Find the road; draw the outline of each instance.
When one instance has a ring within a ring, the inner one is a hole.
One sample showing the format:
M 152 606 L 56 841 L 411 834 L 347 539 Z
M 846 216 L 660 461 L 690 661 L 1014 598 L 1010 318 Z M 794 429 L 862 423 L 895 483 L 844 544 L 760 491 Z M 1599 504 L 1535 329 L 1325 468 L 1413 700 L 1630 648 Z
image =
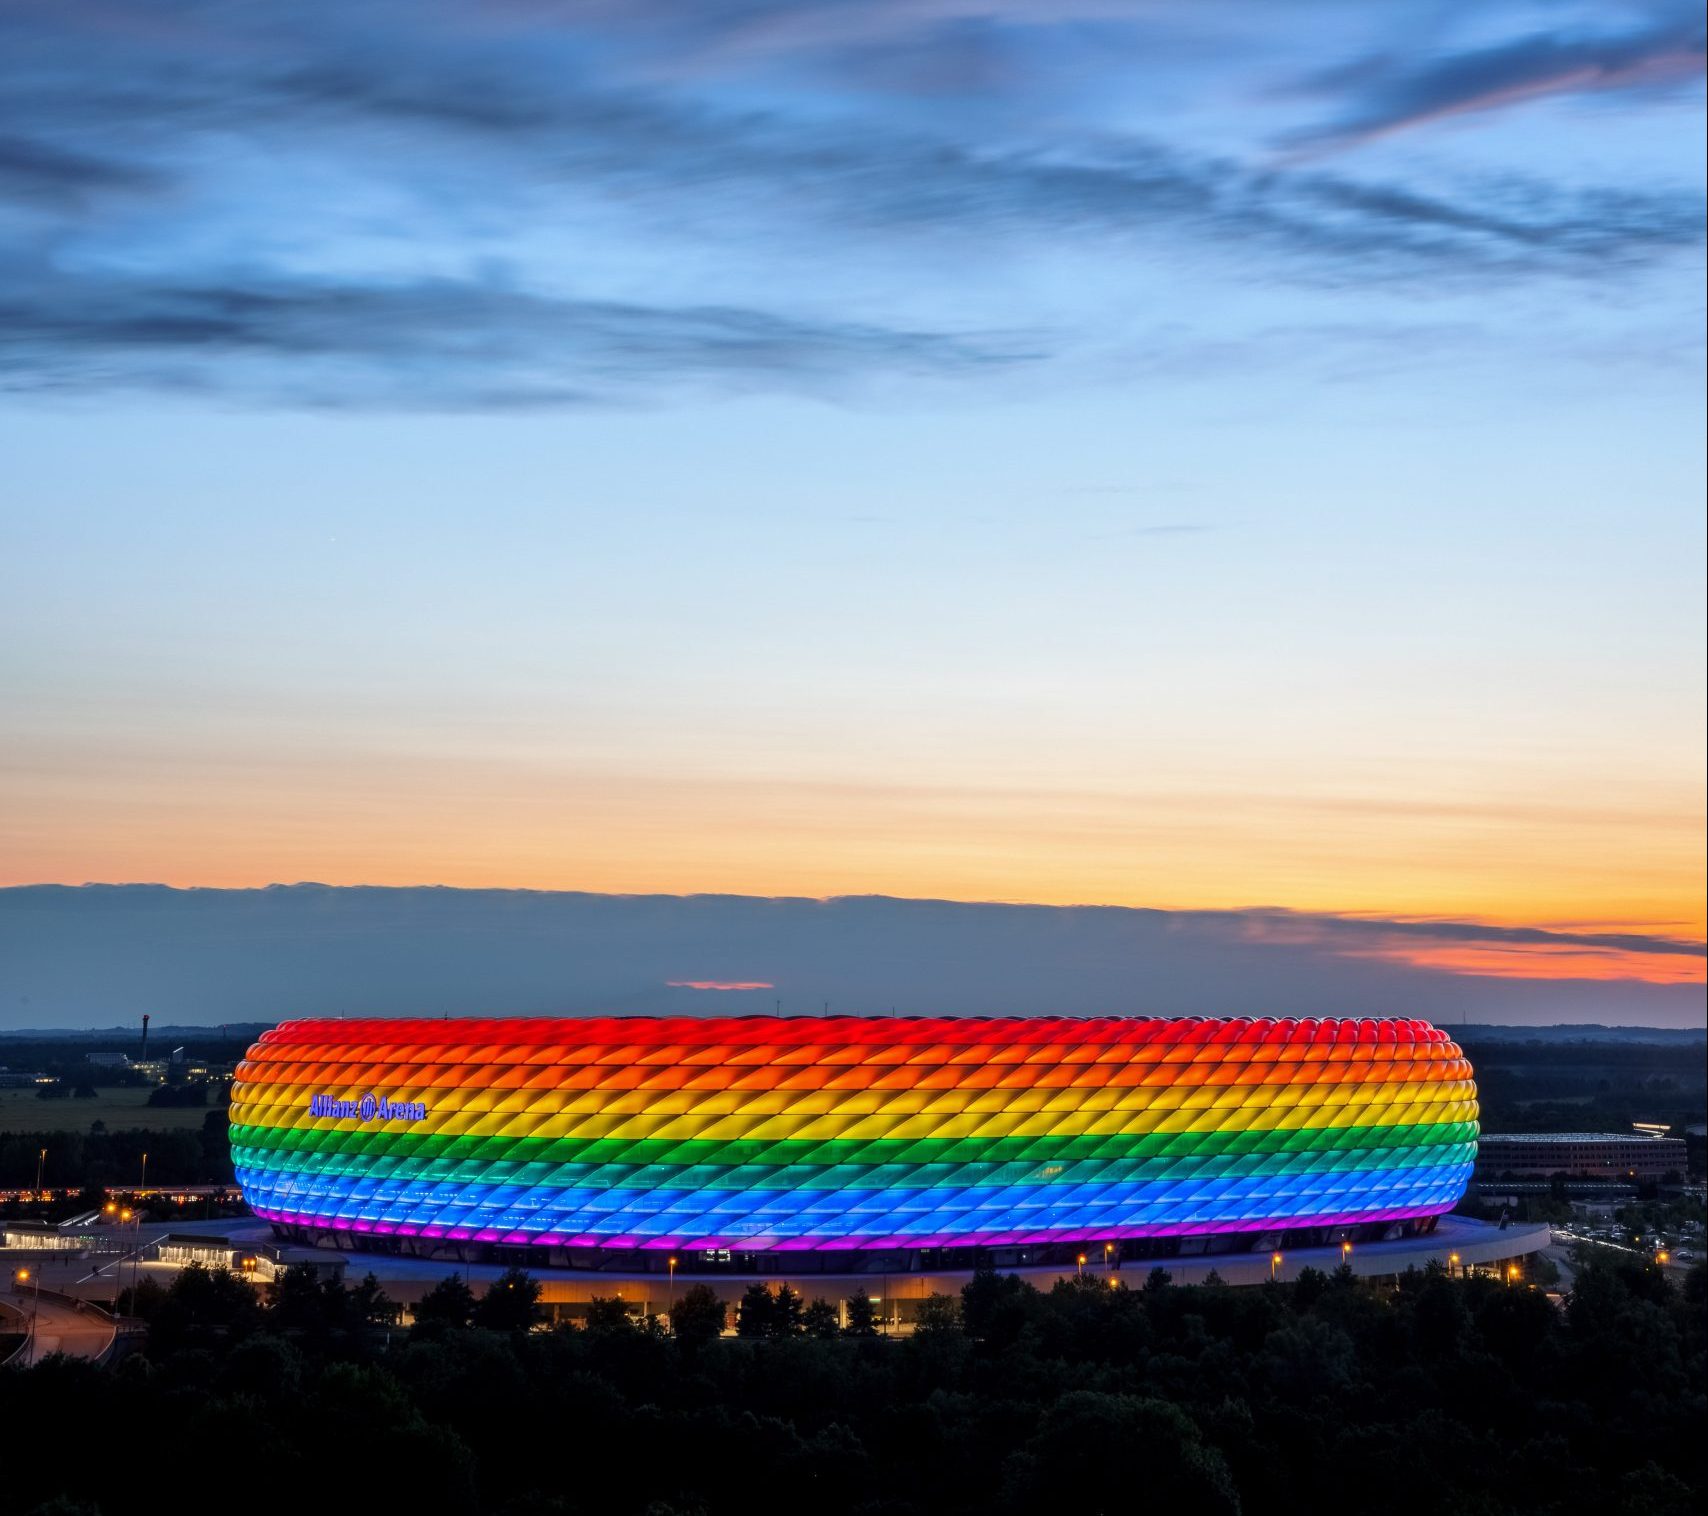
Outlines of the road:
M 113 1318 L 93 1307 L 80 1308 L 69 1300 L 46 1292 L 38 1297 L 29 1290 L 0 1293 L 0 1305 L 12 1330 L 26 1332 L 35 1311 L 35 1331 L 16 1361 L 23 1366 L 55 1352 L 92 1360 L 102 1357 L 114 1343 L 116 1328 Z

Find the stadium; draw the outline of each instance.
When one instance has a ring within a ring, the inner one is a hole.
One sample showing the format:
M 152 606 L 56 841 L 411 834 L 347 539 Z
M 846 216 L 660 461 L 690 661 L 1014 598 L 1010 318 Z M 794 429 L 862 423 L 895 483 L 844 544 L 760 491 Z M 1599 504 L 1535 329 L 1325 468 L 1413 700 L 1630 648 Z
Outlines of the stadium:
M 952 1273 L 986 1260 L 1000 1267 L 1200 1257 L 1260 1262 L 1301 1251 L 1431 1242 L 1440 1220 L 1462 1196 L 1476 1157 L 1478 1105 L 1471 1067 L 1449 1036 L 1420 1019 L 766 1017 L 291 1021 L 264 1034 L 240 1065 L 231 1104 L 235 1172 L 249 1206 L 284 1240 L 371 1254 L 622 1274 L 855 1274 L 908 1270 Z

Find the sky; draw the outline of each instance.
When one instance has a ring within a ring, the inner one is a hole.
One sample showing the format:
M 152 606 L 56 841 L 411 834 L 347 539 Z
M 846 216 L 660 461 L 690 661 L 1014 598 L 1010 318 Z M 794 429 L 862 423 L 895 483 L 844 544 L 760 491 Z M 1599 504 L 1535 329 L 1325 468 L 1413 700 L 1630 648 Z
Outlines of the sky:
M 1333 947 L 1347 922 L 1374 928 L 1388 960 L 1469 992 L 1568 985 L 1584 1020 L 1635 984 L 1679 988 L 1703 1016 L 1703 15 L 1694 3 L 1010 0 L 367 0 L 367 4 L 0 0 L 0 885 L 124 882 L 249 889 L 280 882 L 826 898 L 868 895 L 1221 913 Z

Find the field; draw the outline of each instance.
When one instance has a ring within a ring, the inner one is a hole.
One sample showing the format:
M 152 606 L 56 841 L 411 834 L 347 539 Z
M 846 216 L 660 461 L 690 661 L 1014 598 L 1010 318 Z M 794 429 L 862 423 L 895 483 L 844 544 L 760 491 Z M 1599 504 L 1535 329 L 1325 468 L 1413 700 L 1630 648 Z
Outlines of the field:
M 146 1104 L 150 1091 L 145 1088 L 101 1089 L 94 1099 L 39 1100 L 31 1089 L 0 1091 L 0 1132 L 29 1133 L 59 1131 L 87 1131 L 94 1121 L 101 1120 L 111 1132 L 125 1129 L 168 1130 L 200 1130 L 210 1107 L 151 1108 Z

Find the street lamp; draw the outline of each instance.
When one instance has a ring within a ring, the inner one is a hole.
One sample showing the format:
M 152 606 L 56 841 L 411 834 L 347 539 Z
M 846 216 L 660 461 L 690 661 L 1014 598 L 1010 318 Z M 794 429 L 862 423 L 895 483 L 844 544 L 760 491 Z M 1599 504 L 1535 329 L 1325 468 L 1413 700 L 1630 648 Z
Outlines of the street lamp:
M 38 1165 L 35 1189 L 39 1197 L 43 1186 L 43 1174 L 47 1149 L 44 1145 L 38 1152 Z
M 669 1304 L 673 1308 L 674 1300 L 674 1276 L 678 1259 L 673 1255 L 668 1258 L 669 1284 Z
M 32 1287 L 32 1303 L 30 1321 L 26 1337 L 26 1344 L 28 1348 L 28 1362 L 32 1365 L 36 1362 L 37 1326 L 37 1317 L 39 1313 L 39 1275 L 27 1267 L 20 1267 L 13 1270 L 13 1291 L 20 1294 L 19 1285 L 23 1283 L 30 1283 Z
M 1104 1263 L 1105 1269 L 1109 1268 L 1114 1245 L 1112 1242 L 1106 1241 L 1103 1245 Z
M 1509 1289 L 1517 1279 L 1520 1273 L 1519 1267 L 1515 1264 L 1509 1264 L 1507 1271 L 1507 1280 Z
M 1078 1255 L 1076 1263 L 1076 1277 L 1082 1277 L 1083 1267 L 1086 1261 L 1086 1255 L 1082 1253 Z
M 134 1291 L 139 1282 L 135 1266 L 135 1246 L 133 1245 L 128 1260 L 131 1264 L 133 1296 L 132 1307 L 132 1314 L 134 1314 Z M 134 1212 L 128 1207 L 122 1207 L 117 1214 L 120 1225 L 127 1224 L 131 1221 Z M 126 1255 L 121 1253 L 118 1269 L 117 1282 L 122 1291 L 122 1277 Z
M 1278 1251 L 1272 1253 L 1270 1261 L 1270 1282 L 1275 1282 L 1278 1276 L 1278 1271 L 1283 1261 L 1283 1254 Z
M 139 1187 L 138 1195 L 139 1199 L 146 1190 L 146 1174 L 148 1155 L 147 1151 L 143 1151 L 141 1155 L 141 1181 Z
M 1449 1273 L 1451 1278 L 1460 1263 L 1460 1255 L 1456 1252 L 1449 1253 Z
M 1350 1256 L 1352 1252 L 1353 1246 L 1351 1240 L 1343 1239 L 1340 1245 L 1343 1265 L 1349 1265 Z

